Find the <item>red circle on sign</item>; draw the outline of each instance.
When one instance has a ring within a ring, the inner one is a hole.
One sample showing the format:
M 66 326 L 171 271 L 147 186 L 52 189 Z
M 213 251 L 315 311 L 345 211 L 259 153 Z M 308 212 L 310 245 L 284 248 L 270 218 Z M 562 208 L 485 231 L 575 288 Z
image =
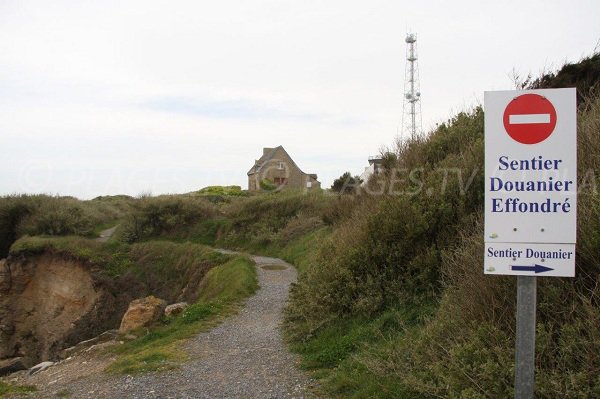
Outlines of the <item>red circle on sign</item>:
M 557 117 L 555 108 L 549 100 L 542 96 L 535 94 L 524 94 L 513 99 L 507 106 L 504 112 L 503 119 L 504 127 L 511 138 L 520 143 L 525 144 L 536 144 L 543 141 L 549 137 L 555 129 Z

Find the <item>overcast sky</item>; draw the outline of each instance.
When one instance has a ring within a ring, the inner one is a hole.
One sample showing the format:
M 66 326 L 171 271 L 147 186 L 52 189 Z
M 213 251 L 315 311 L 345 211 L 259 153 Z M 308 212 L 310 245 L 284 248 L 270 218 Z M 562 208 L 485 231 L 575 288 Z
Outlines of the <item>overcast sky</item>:
M 325 188 L 346 170 L 360 175 L 369 155 L 377 154 L 382 145 L 391 145 L 399 132 L 402 116 L 405 69 L 405 36 L 408 31 L 417 32 L 423 125 L 425 132 L 454 114 L 483 102 L 483 91 L 512 89 L 511 71 L 536 74 L 545 68 L 550 70 L 594 52 L 600 38 L 600 1 L 381 1 L 377 0 L 219 1 L 0 0 L 0 195 L 21 192 L 71 195 L 86 199 L 109 194 L 184 193 L 210 185 L 247 185 L 247 172 L 264 147 L 284 146 L 304 172 L 317 173 Z

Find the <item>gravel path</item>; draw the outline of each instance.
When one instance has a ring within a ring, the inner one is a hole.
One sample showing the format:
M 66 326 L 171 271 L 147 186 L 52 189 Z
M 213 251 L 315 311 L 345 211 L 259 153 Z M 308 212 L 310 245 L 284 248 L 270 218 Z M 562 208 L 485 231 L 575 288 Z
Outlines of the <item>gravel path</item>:
M 103 373 L 73 379 L 51 376 L 60 372 L 60 364 L 31 377 L 30 381 L 22 382 L 36 384 L 36 377 L 45 379 L 49 385 L 37 383 L 41 389 L 35 397 L 50 398 L 62 397 L 81 398 L 195 398 L 296 398 L 315 397 L 307 393 L 314 384 L 297 366 L 297 358 L 289 352 L 282 341 L 280 329 L 283 308 L 288 296 L 289 286 L 296 278 L 296 269 L 279 259 L 254 256 L 257 266 L 260 289 L 254 296 L 247 300 L 245 307 L 237 314 L 210 331 L 200 334 L 188 341 L 186 349 L 192 360 L 182 365 L 180 369 L 159 373 L 151 373 L 142 375 L 110 377 Z

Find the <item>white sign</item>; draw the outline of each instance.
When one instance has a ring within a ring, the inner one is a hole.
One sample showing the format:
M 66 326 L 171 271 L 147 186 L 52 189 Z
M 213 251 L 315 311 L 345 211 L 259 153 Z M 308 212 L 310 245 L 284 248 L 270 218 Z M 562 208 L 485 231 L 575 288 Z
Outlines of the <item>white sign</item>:
M 484 269 L 486 274 L 532 275 L 546 276 L 574 276 L 575 270 L 576 217 L 577 211 L 576 112 L 576 93 L 575 88 L 522 91 L 485 92 L 485 242 Z

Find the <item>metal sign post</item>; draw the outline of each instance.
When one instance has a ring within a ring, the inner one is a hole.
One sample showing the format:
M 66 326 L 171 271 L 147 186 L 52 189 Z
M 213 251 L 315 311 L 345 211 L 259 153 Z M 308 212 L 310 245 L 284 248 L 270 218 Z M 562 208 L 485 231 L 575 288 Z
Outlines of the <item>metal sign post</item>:
M 576 210 L 577 204 L 576 114 L 575 88 L 522 91 L 485 92 L 485 237 L 484 274 L 517 275 L 517 325 L 515 351 L 515 399 L 532 399 L 534 394 L 536 309 L 536 276 L 563 277 L 575 277 Z
M 535 276 L 517 276 L 517 319 L 516 342 L 515 348 L 516 352 L 515 358 L 516 362 L 515 373 L 515 398 L 520 399 L 532 399 L 534 396 L 535 344 L 536 322 L 536 307 L 537 281 Z

